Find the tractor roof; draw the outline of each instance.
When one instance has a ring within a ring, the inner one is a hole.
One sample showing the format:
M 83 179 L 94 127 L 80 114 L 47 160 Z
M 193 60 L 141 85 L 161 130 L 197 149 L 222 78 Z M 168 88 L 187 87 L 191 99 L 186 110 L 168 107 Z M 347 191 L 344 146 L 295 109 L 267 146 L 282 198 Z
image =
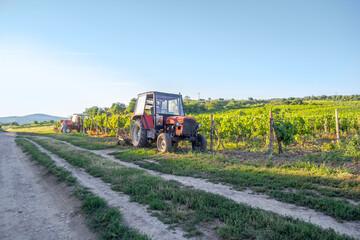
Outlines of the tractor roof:
M 148 94 L 164 95 L 171 96 L 177 96 L 181 95 L 180 93 L 178 94 L 167 93 L 163 92 L 153 91 L 150 91 L 146 92 L 138 94 L 138 96 Z

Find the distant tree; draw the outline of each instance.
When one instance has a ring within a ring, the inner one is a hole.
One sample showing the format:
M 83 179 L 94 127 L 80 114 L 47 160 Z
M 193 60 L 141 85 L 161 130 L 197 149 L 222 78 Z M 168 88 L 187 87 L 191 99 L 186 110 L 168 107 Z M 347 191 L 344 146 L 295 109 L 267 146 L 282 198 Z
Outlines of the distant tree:
M 129 104 L 126 108 L 126 112 L 131 113 L 134 111 L 136 103 L 136 98 L 132 98 L 129 103 Z
M 290 104 L 292 102 L 284 98 L 280 100 L 282 101 L 279 103 L 286 105 Z
M 94 106 L 90 108 L 86 108 L 84 112 L 84 113 L 89 115 L 90 116 L 94 117 L 95 116 L 100 115 L 104 113 L 105 113 L 104 109 L 100 108 L 96 106 Z
M 251 97 L 248 98 L 249 101 L 253 101 L 254 99 Z
M 39 124 L 38 121 L 35 120 L 33 123 L 35 124 Z
M 327 96 L 326 95 L 322 95 L 322 96 L 317 97 L 317 100 L 326 100 Z
M 17 126 L 19 126 L 18 122 L 14 121 L 13 123 L 12 121 L 10 125 Z
M 225 104 L 225 109 L 237 109 L 241 108 L 242 104 L 240 101 L 237 101 L 233 99 L 231 99 L 227 104 L 226 106 Z
M 221 101 L 217 100 L 213 100 L 209 102 L 207 106 L 209 110 L 216 111 L 222 110 L 223 108 L 223 103 L 222 105 Z
M 201 102 L 193 100 L 188 100 L 184 102 L 184 106 L 186 114 L 187 113 L 199 113 L 204 112 L 206 111 L 205 104 L 204 102 Z
M 291 104 L 296 105 L 302 105 L 303 103 L 303 101 L 299 98 L 297 98 L 293 100 Z
M 49 120 L 49 123 L 54 123 L 54 120 Z
M 190 96 L 186 96 L 185 95 L 184 100 L 191 100 L 191 97 Z
M 126 108 L 126 105 L 122 103 L 118 102 L 117 103 L 113 103 L 110 109 L 109 110 L 113 116 L 114 115 L 119 114 L 124 112 Z

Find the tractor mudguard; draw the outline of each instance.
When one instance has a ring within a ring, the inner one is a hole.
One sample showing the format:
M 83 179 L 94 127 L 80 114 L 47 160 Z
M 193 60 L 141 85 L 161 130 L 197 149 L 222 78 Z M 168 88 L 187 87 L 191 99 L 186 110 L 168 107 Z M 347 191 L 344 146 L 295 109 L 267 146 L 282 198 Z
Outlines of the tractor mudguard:
M 143 115 L 141 118 L 145 129 L 147 130 L 149 129 L 153 129 L 154 127 L 154 121 L 152 116 L 150 115 Z

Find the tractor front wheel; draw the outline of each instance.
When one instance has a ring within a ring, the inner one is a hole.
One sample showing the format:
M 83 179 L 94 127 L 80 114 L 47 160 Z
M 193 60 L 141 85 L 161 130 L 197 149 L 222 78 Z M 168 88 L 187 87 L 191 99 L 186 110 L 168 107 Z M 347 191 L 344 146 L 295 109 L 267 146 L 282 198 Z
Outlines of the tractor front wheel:
M 192 142 L 192 149 L 197 151 L 200 150 L 201 152 L 205 152 L 207 148 L 207 141 L 204 135 L 202 134 L 197 134 L 196 141 L 194 142 Z
M 147 143 L 147 134 L 146 129 L 145 129 L 141 120 L 142 119 L 137 119 L 134 124 L 133 126 L 132 133 L 132 138 L 133 146 L 138 147 L 145 147 Z
M 67 133 L 71 133 L 72 131 L 72 129 L 70 128 L 66 128 L 65 132 Z
M 172 144 L 171 143 L 171 137 L 166 133 L 162 133 L 158 136 L 157 141 L 157 147 L 159 151 L 164 153 L 167 152 L 171 151 Z

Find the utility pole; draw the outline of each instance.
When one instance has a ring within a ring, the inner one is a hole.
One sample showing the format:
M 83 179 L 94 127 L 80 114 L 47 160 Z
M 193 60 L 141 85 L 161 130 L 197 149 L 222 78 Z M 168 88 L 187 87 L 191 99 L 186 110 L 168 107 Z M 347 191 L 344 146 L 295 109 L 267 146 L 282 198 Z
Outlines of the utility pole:
M 198 91 L 198 100 L 200 100 L 200 93 Z

